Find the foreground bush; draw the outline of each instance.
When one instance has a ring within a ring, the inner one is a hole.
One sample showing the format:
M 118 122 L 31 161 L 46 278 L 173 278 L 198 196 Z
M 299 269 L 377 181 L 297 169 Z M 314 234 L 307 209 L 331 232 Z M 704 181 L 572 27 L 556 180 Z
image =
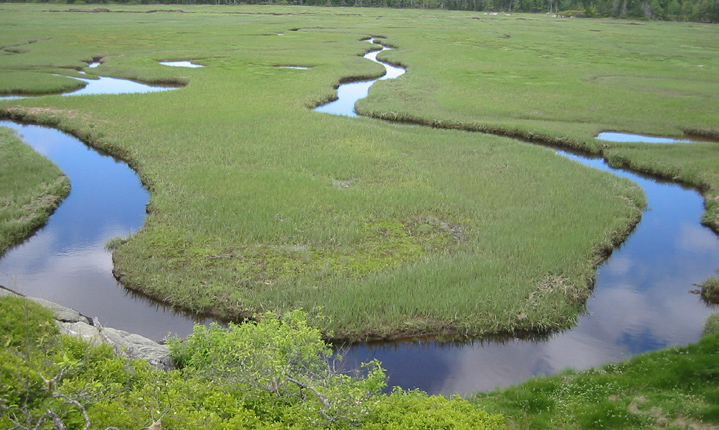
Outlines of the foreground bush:
M 135 429 L 161 425 L 168 429 L 330 429 L 353 428 L 380 429 L 504 429 L 501 415 L 490 415 L 460 398 L 448 399 L 416 391 L 407 392 L 398 390 L 389 395 L 380 393 L 385 384 L 385 374 L 378 362 L 367 363 L 360 373 L 348 374 L 337 371 L 338 358 L 322 339 L 318 330 L 308 325 L 304 313 L 297 311 L 281 316 L 265 313 L 260 321 L 241 325 L 198 327 L 185 342 L 172 341 L 172 351 L 181 369 L 164 372 L 140 360 L 129 360 L 116 356 L 109 346 L 93 346 L 82 340 L 57 334 L 49 313 L 35 303 L 18 298 L 0 298 L 0 429 Z

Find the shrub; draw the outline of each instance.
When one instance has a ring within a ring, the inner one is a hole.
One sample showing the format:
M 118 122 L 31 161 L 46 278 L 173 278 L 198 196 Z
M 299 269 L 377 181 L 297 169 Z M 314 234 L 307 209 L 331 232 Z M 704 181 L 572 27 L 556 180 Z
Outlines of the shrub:
M 362 428 L 368 430 L 424 430 L 446 429 L 461 430 L 478 430 L 501 429 L 505 428 L 504 416 L 490 414 L 461 398 L 456 396 L 450 399 L 440 396 L 430 396 L 423 392 L 418 390 L 405 391 L 396 387 L 391 395 L 383 399 L 374 410 L 367 422 Z
M 26 299 L 18 297 L 6 296 L 0 298 L 0 344 L 5 348 L 17 348 L 26 342 L 40 343 L 53 336 L 56 332 L 52 311 L 43 307 L 38 304 Z
M 170 341 L 171 353 L 177 364 L 189 372 L 198 374 L 210 381 L 221 381 L 228 389 L 241 395 L 244 402 L 250 403 L 263 414 L 271 414 L 281 405 L 290 407 L 283 419 L 293 421 L 298 425 L 341 425 L 359 422 L 367 413 L 374 399 L 385 386 L 385 373 L 376 360 L 363 365 L 363 375 L 350 375 L 339 372 L 335 364 L 342 358 L 334 354 L 330 346 L 323 341 L 319 330 L 308 325 L 305 312 L 297 310 L 281 316 L 268 312 L 257 321 L 248 321 L 239 325 L 230 323 L 226 328 L 214 324 L 209 327 L 196 325 L 193 333 L 184 342 Z
M 701 289 L 701 294 L 704 299 L 710 302 L 719 303 L 719 278 L 711 277 L 704 282 L 700 285 Z
M 719 313 L 715 313 L 710 315 L 706 322 L 704 327 L 703 334 L 705 336 L 713 335 L 719 333 Z

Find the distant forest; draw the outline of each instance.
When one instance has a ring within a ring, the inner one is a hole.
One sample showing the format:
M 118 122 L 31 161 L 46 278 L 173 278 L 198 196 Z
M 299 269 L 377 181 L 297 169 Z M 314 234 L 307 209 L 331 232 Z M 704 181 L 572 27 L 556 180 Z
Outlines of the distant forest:
M 58 0 L 49 0 L 54 3 L 129 4 L 262 4 L 324 6 L 375 7 L 461 10 L 495 12 L 516 12 L 547 13 L 570 17 L 609 17 L 634 19 L 691 21 L 711 23 L 719 22 L 719 0 Z M 44 3 L 48 0 L 30 1 Z

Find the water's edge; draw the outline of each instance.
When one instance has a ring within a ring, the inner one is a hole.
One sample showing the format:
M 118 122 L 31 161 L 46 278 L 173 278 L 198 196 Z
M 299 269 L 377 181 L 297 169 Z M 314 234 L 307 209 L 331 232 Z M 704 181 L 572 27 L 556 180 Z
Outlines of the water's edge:
M 634 181 L 647 193 L 650 210 L 645 211 L 641 221 L 598 267 L 594 293 L 587 303 L 589 316 L 582 316 L 579 323 L 570 330 L 534 339 L 483 339 L 460 345 L 418 340 L 389 345 L 354 345 L 345 356 L 356 363 L 377 357 L 388 370 L 391 384 L 420 388 L 431 393 L 465 393 L 518 383 L 534 375 L 555 373 L 565 367 L 588 368 L 666 346 L 698 340 L 708 308 L 697 298 L 661 280 L 662 274 L 648 274 L 643 282 L 613 273 L 622 271 L 636 259 L 636 249 L 660 249 L 671 246 L 652 239 L 662 235 L 667 228 L 674 231 L 688 228 L 674 215 L 672 206 L 693 208 L 693 214 L 686 217 L 696 224 L 704 210 L 704 199 L 695 187 L 689 188 L 673 183 L 667 183 L 653 175 L 610 167 L 603 154 L 592 154 L 570 147 L 567 153 L 567 143 L 531 133 L 527 135 L 480 126 L 466 127 L 460 124 L 409 118 L 401 118 L 371 113 L 367 116 L 392 122 L 501 135 L 549 147 L 558 154 L 587 166 L 603 170 Z M 699 224 L 696 234 L 710 248 L 701 258 L 709 260 L 695 273 L 684 273 L 683 285 L 687 286 L 711 276 L 719 263 L 719 238 Z M 653 283 L 674 291 L 671 297 L 659 301 L 654 309 L 642 309 L 641 302 L 664 296 L 661 292 L 645 293 L 653 288 Z M 669 334 L 657 333 L 645 316 L 652 315 Z M 640 300 L 629 308 L 606 297 L 621 296 L 623 301 Z M 656 227 L 659 235 L 647 230 L 647 225 L 659 224 L 668 220 L 673 226 Z M 672 313 L 672 306 L 686 309 L 676 318 L 665 318 Z M 657 221 L 655 208 L 669 205 L 661 211 L 667 219 Z M 626 329 L 616 326 L 607 332 L 606 326 L 614 321 L 626 324 Z M 665 320 L 671 320 L 674 325 L 682 326 L 682 330 L 673 330 Z M 659 265 L 675 267 L 676 261 L 667 261 Z M 626 318 L 633 312 L 637 314 L 636 322 Z M 670 271 L 666 276 L 674 281 L 675 273 Z M 690 255 L 682 258 L 691 260 L 696 256 Z M 352 116 L 358 115 L 352 106 Z M 380 62 L 387 68 L 393 66 Z
M 687 300 L 687 294 L 667 297 L 664 291 L 696 281 L 706 270 L 689 267 L 691 280 L 677 280 L 672 271 L 669 281 L 652 276 L 643 281 L 633 279 L 615 280 L 615 273 L 623 270 L 644 275 L 646 271 L 634 256 L 623 254 L 631 241 L 652 241 L 655 233 L 640 233 L 641 227 L 657 208 L 665 204 L 661 197 L 651 197 L 652 211 L 645 213 L 641 223 L 625 242 L 611 255 L 624 260 L 624 269 L 600 267 L 597 272 L 597 285 L 602 277 L 610 279 L 607 287 L 596 287 L 597 291 L 609 289 L 609 296 L 594 295 L 588 302 L 589 312 L 596 315 L 609 309 L 616 316 L 607 321 L 596 323 L 597 318 L 584 317 L 574 329 L 552 335 L 541 341 L 510 339 L 493 341 L 481 339 L 461 346 L 431 341 L 419 341 L 380 345 L 361 344 L 352 346 L 344 360 L 350 363 L 378 358 L 388 370 L 391 384 L 411 388 L 416 387 L 432 393 L 464 393 L 516 383 L 534 375 L 553 373 L 565 367 L 585 368 L 674 344 L 694 341 L 698 338 L 707 310 L 696 306 L 697 296 Z M 675 184 L 661 184 L 633 173 L 611 168 L 602 159 L 584 159 L 568 153 L 560 154 L 592 167 L 603 169 L 638 182 L 646 191 L 656 183 L 660 193 L 690 195 L 690 201 L 678 204 L 673 196 L 668 205 L 696 209 L 697 191 L 689 191 Z M 108 290 L 118 290 L 140 304 L 140 312 L 147 313 L 148 304 L 153 309 L 150 313 L 168 316 L 161 325 L 174 328 L 182 324 L 184 334 L 190 333 L 193 319 L 173 312 L 158 303 L 135 299 L 112 278 L 113 285 Z M 696 219 L 690 227 L 682 224 L 672 227 L 660 226 L 658 231 L 688 229 L 690 238 L 701 237 L 700 241 L 710 255 L 719 256 L 719 240 L 696 230 Z M 127 330 L 145 334 L 149 322 L 123 308 L 123 317 L 135 320 L 139 328 Z M 642 319 L 659 315 L 658 328 L 648 327 Z M 554 145 L 563 143 L 532 138 L 530 142 Z M 657 301 L 658 309 L 647 309 L 642 301 Z M 391 65 L 375 59 L 379 51 L 374 50 L 374 60 L 388 69 Z M 713 272 L 719 263 L 715 257 L 709 264 Z M 671 260 L 659 263 L 673 268 L 677 264 Z M 703 210 L 704 199 L 699 196 L 699 212 Z M 421 124 L 441 128 L 462 128 L 457 126 L 441 127 L 431 124 Z M 666 307 L 669 301 L 678 311 Z M 111 323 L 126 330 L 125 324 Z M 93 311 L 81 310 L 84 314 L 93 315 Z M 704 258 L 690 254 L 694 260 Z M 622 324 L 631 330 L 617 328 Z M 368 81 L 370 85 L 381 78 Z M 0 261 L 4 262 L 10 250 Z M 608 331 L 613 335 L 602 337 Z M 636 318 L 627 320 L 634 313 Z

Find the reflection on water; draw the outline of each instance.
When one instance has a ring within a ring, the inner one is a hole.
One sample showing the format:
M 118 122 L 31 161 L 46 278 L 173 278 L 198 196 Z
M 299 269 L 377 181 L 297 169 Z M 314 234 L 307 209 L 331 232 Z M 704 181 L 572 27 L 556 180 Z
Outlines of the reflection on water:
M 153 86 L 133 81 L 108 77 L 100 77 L 96 79 L 74 78 L 82 81 L 86 83 L 85 87 L 78 90 L 62 94 L 69 96 L 108 94 L 121 94 L 144 93 L 165 91 L 178 88 L 175 86 Z
M 310 68 L 309 67 L 301 66 L 277 66 L 277 68 L 288 69 L 306 70 Z
M 680 139 L 643 135 L 626 133 L 612 132 L 602 132 L 597 135 L 596 139 L 614 142 L 631 142 L 654 143 L 660 144 L 675 143 L 693 143 L 704 142 L 704 140 L 688 139 Z
M 588 302 L 588 315 L 582 317 L 575 328 L 541 341 L 476 342 L 470 345 L 445 345 L 430 341 L 375 346 L 361 345 L 352 347 L 346 356 L 347 365 L 377 357 L 389 371 L 390 384 L 410 388 L 420 388 L 431 393 L 464 394 L 519 383 L 535 375 L 553 374 L 565 368 L 584 369 L 673 345 L 698 341 L 705 320 L 711 311 L 697 296 L 689 293 L 694 283 L 699 283 L 713 275 L 719 264 L 719 239 L 713 232 L 699 224 L 703 208 L 703 199 L 696 191 L 673 184 L 663 183 L 609 167 L 600 160 L 593 160 L 559 151 L 560 154 L 583 164 L 609 171 L 637 182 L 647 195 L 648 205 L 641 222 L 623 245 L 598 270 L 594 293 Z
M 169 332 L 185 336 L 192 331 L 193 319 L 127 292 L 113 277 L 111 254 L 104 249 L 104 244 L 113 237 L 130 235 L 142 226 L 149 197 L 136 175 L 126 164 L 92 150 L 73 137 L 53 129 L 36 126 L 23 126 L 7 121 L 0 121 L 0 126 L 13 128 L 38 152 L 55 162 L 71 180 L 71 193 L 50 218 L 46 226 L 23 244 L 12 249 L 0 260 L 0 284 L 30 296 L 41 297 L 73 308 L 90 317 L 98 316 L 102 324 L 160 340 Z
M 192 63 L 189 61 L 161 61 L 160 64 L 162 65 L 174 67 L 195 68 L 199 68 L 204 67 L 203 65 Z
M 382 51 L 392 49 L 382 46 L 381 50 L 369 52 L 363 57 L 382 65 L 385 69 L 385 74 L 378 79 L 354 82 L 340 85 L 337 90 L 338 99 L 332 102 L 316 107 L 315 111 L 337 115 L 357 117 L 354 107 L 357 101 L 364 98 L 368 95 L 370 87 L 378 80 L 394 79 L 400 76 L 407 71 L 403 68 L 394 66 L 390 64 L 377 60 L 377 55 Z M 374 39 L 369 39 L 369 43 L 374 43 Z
M 376 357 L 388 371 L 390 385 L 421 389 L 431 393 L 464 394 L 519 383 L 533 376 L 552 374 L 566 368 L 585 369 L 664 347 L 692 342 L 699 339 L 704 322 L 710 311 L 697 296 L 689 293 L 694 283 L 699 283 L 714 274 L 719 264 L 719 237 L 699 223 L 703 210 L 703 199 L 696 191 L 673 184 L 660 182 L 607 166 L 601 159 L 592 159 L 558 151 L 563 156 L 588 166 L 611 172 L 634 181 L 643 188 L 648 200 L 648 206 L 639 225 L 625 242 L 598 270 L 594 293 L 587 305 L 588 315 L 581 317 L 578 325 L 571 330 L 553 335 L 544 340 L 477 341 L 463 345 L 424 341 L 374 345 L 355 345 L 345 353 L 345 364 L 349 368 Z M 339 100 L 333 103 L 338 115 L 356 116 L 353 96 L 346 102 L 342 100 L 345 84 L 338 89 Z M 364 97 L 374 81 L 362 82 Z
M 161 86 L 149 85 L 129 80 L 107 77 L 98 77 L 97 79 L 75 78 L 71 78 L 87 83 L 84 87 L 80 89 L 61 94 L 61 95 L 66 96 L 93 95 L 104 94 L 123 94 L 144 93 L 157 92 L 177 89 L 177 86 Z M 26 98 L 27 96 L 0 96 L 0 100 L 9 100 Z M 29 96 L 31 97 L 41 97 L 39 96 Z

